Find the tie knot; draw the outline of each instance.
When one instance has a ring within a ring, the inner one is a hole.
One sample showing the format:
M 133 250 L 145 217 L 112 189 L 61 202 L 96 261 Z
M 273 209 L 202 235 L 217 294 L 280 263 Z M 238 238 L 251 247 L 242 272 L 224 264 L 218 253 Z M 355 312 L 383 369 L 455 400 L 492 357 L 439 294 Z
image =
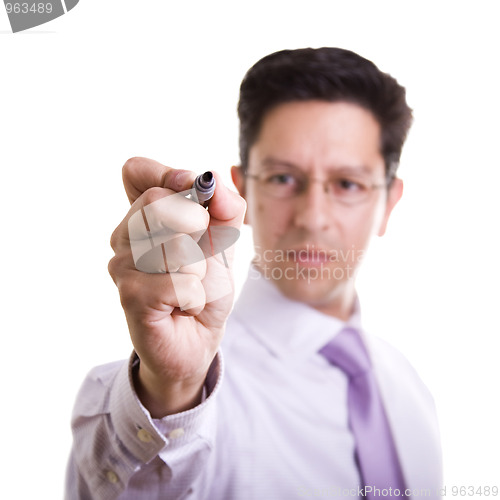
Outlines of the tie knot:
M 322 348 L 319 352 L 332 364 L 337 366 L 348 375 L 349 379 L 350 378 L 370 370 L 371 366 L 368 354 L 359 334 L 355 329 L 349 327 L 343 329 L 336 337 Z

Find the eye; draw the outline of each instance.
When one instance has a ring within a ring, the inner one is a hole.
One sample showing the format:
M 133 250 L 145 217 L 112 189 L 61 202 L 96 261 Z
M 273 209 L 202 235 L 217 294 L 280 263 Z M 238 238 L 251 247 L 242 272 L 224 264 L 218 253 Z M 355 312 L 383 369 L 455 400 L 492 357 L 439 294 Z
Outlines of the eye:
M 277 173 L 275 174 L 270 175 L 266 178 L 266 182 L 270 184 L 281 185 L 295 185 L 297 182 L 296 178 L 292 175 L 287 173 Z
M 366 186 L 363 184 L 359 182 L 354 181 L 347 179 L 341 179 L 335 182 L 338 188 L 342 191 L 347 192 L 360 192 L 365 190 Z

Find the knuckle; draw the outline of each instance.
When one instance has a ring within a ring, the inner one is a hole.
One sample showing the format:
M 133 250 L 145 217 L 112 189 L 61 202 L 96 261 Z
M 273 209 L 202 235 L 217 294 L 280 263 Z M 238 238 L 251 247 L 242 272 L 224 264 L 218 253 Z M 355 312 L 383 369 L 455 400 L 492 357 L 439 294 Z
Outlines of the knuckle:
M 190 274 L 174 274 L 176 275 L 171 275 L 172 283 L 180 305 L 183 306 L 197 300 L 203 287 L 200 280 L 197 276 Z
M 185 292 L 188 298 L 194 298 L 199 295 L 200 292 L 203 288 L 200 280 L 195 274 L 187 275 Z
M 192 274 L 198 277 L 199 280 L 202 280 L 206 276 L 207 266 L 206 261 L 203 257 L 203 259 L 190 263 L 180 267 L 179 272 L 186 274 Z
M 128 280 L 119 286 L 120 300 L 122 306 L 124 310 L 130 310 L 137 307 L 139 297 L 141 297 L 141 293 L 140 284 L 136 281 L 132 280 Z
M 114 257 L 110 259 L 108 263 L 108 272 L 113 279 L 116 275 L 116 258 Z
M 181 240 L 179 248 L 179 251 L 182 252 L 184 265 L 187 265 L 201 261 L 204 261 L 205 256 L 201 248 L 198 244 L 191 236 L 185 235 Z
M 122 168 L 122 173 L 124 177 L 128 175 L 129 172 L 133 172 L 142 168 L 143 168 L 145 161 L 145 159 L 141 157 L 130 157 L 125 163 Z
M 164 188 L 154 186 L 150 188 L 145 191 L 142 195 L 143 206 L 153 205 L 149 208 L 154 208 L 154 202 L 166 197 L 167 195 Z
M 125 267 L 124 264 L 125 264 L 123 256 L 115 255 L 109 260 L 108 265 L 108 271 L 113 280 L 116 284 L 119 275 L 120 275 Z
M 118 243 L 120 239 L 119 234 L 119 228 L 117 227 L 112 233 L 110 239 L 110 245 L 112 249 L 116 252 L 117 246 L 118 248 Z
M 189 237 L 188 235 L 182 233 L 178 233 L 171 238 L 165 243 L 165 247 L 169 255 L 178 255 L 182 261 L 182 257 L 189 257 L 188 253 L 189 251 L 189 245 L 188 241 Z

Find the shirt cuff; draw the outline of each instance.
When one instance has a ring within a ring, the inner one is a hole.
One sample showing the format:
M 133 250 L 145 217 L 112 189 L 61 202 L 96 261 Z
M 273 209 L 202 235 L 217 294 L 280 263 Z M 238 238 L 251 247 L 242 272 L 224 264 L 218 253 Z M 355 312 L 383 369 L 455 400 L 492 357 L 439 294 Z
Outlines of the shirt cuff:
M 223 375 L 223 360 L 220 351 L 216 356 L 209 369 L 205 384 L 207 397 L 201 404 L 189 410 L 167 416 L 161 419 L 152 419 L 150 413 L 141 403 L 135 391 L 132 376 L 133 367 L 138 362 L 138 358 L 134 351 L 128 363 L 124 363 L 117 375 L 110 394 L 110 410 L 112 423 L 118 437 L 128 451 L 140 461 L 147 463 L 154 459 L 164 449 L 174 449 L 191 440 L 199 433 L 203 434 L 205 415 L 209 410 L 219 390 Z

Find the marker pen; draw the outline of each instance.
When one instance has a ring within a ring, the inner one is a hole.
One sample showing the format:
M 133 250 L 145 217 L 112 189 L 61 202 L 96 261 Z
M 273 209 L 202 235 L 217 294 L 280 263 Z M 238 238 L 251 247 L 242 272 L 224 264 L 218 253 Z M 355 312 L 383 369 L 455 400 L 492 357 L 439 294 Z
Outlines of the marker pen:
M 195 192 L 194 194 L 196 197 L 198 203 L 204 207 L 207 207 L 210 200 L 213 196 L 216 186 L 216 181 L 214 175 L 209 171 L 197 176 L 193 184 L 192 188 Z M 209 238 L 212 254 L 214 256 L 214 246 L 210 229 L 210 227 L 208 227 L 207 231 Z M 230 268 L 229 267 L 224 251 L 220 251 L 226 268 Z
M 192 188 L 195 192 L 196 198 L 198 203 L 204 207 L 207 206 L 215 191 L 216 185 L 216 181 L 214 175 L 209 171 L 197 176 L 193 184 Z

